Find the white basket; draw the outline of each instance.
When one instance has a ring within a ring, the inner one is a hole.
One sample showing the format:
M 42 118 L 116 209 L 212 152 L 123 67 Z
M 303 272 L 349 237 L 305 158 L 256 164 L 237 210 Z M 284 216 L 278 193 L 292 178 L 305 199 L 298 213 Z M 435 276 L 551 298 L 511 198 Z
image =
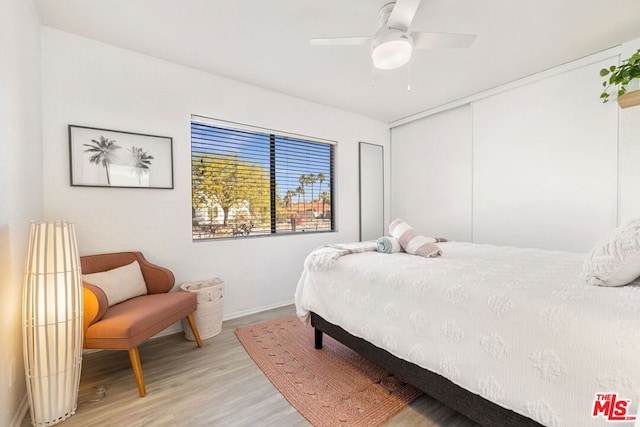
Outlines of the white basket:
M 196 310 L 193 314 L 201 339 L 205 339 L 210 338 L 220 333 L 222 329 L 223 299 L 223 294 L 224 282 L 218 278 L 192 282 L 187 282 L 180 285 L 180 288 L 184 291 L 196 293 L 198 305 Z M 183 328 L 185 332 L 185 339 L 192 341 L 196 341 L 186 319 L 183 322 Z

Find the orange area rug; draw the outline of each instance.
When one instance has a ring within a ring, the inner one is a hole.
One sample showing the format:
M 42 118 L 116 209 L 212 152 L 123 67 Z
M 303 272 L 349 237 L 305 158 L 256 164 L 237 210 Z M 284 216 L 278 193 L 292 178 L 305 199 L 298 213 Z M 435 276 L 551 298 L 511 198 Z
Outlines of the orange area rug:
M 314 349 L 314 332 L 312 327 L 304 325 L 297 317 L 292 316 L 272 321 L 236 329 L 235 333 L 247 352 L 283 396 L 312 424 L 318 427 L 349 426 L 380 426 L 422 394 L 419 390 L 402 382 L 355 352 L 325 334 L 322 351 Z

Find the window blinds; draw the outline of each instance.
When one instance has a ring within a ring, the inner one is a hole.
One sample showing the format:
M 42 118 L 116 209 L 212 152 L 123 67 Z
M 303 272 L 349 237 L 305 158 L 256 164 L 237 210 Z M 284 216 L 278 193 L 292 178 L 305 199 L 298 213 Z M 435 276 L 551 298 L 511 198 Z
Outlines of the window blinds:
M 334 230 L 333 207 L 334 145 L 261 130 L 255 131 L 192 121 L 192 207 L 194 239 L 268 235 L 280 233 L 296 233 Z

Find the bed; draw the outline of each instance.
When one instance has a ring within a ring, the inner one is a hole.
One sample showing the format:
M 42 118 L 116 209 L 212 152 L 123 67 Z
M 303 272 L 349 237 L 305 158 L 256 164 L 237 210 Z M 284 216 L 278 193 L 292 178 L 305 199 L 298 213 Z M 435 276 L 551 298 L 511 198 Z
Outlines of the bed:
M 444 255 L 434 258 L 425 258 L 404 253 L 386 254 L 368 251 L 337 257 L 331 265 L 314 266 L 306 263 L 296 291 L 295 300 L 298 317 L 316 328 L 316 346 L 321 343 L 322 333 L 327 333 L 482 425 L 512 426 L 539 425 L 562 427 L 608 425 L 613 413 L 605 409 L 613 394 L 626 403 L 626 417 L 636 416 L 640 396 L 640 284 L 613 288 L 588 285 L 580 277 L 584 254 L 455 242 L 440 243 Z M 621 425 L 633 425 L 630 418 Z

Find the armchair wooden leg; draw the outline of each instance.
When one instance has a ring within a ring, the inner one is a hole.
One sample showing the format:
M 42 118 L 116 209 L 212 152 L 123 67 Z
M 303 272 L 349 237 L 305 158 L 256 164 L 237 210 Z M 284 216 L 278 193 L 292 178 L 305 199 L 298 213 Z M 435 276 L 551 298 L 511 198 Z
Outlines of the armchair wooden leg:
M 146 389 L 144 381 L 140 359 L 138 348 L 128 349 L 130 360 L 139 392 L 140 397 L 144 397 L 146 394 Z
M 198 347 L 202 347 L 202 343 L 196 323 L 194 318 L 192 314 L 191 314 L 187 316 L 187 320 L 192 331 Z

